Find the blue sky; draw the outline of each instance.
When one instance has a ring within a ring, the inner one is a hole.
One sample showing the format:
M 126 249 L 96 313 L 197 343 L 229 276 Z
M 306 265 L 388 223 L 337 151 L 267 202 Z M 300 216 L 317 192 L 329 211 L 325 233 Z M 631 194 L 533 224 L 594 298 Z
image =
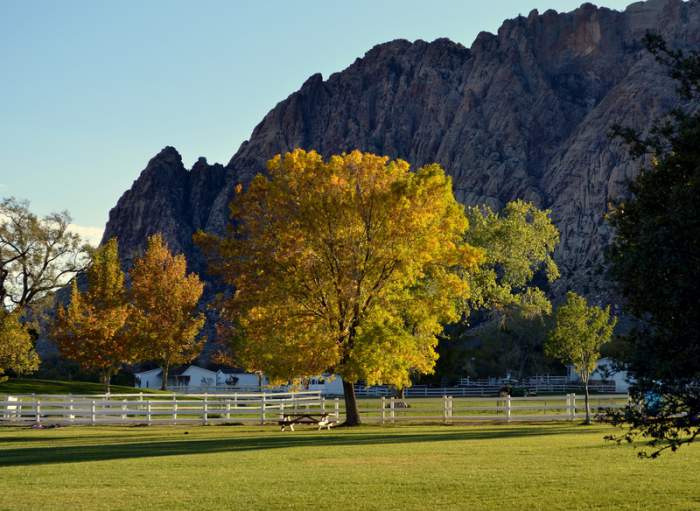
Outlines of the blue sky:
M 256 1 L 149 1 L 0 0 L 0 196 L 12 195 L 30 200 L 36 212 L 69 209 L 77 223 L 96 236 L 106 223 L 108 212 L 154 154 L 167 144 L 178 148 L 188 168 L 200 155 L 212 162 L 226 163 L 266 113 L 295 90 L 313 73 L 327 75 L 346 67 L 376 44 L 398 38 L 431 40 L 446 36 L 469 47 L 480 30 L 495 32 L 504 19 L 527 14 L 532 9 L 570 11 L 582 1 L 556 0 L 458 0 Z M 602 0 L 598 3 L 621 11 L 630 1 Z

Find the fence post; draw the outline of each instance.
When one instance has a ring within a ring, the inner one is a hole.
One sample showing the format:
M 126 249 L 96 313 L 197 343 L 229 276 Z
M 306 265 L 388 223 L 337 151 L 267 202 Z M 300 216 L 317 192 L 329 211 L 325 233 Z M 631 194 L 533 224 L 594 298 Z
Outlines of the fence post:
M 204 425 L 208 425 L 208 395 L 206 392 L 204 395 L 204 399 L 202 420 Z
M 449 415 L 450 423 L 452 423 L 453 413 L 453 396 L 450 396 L 449 399 Z
M 72 398 L 70 400 L 69 409 L 70 413 L 69 416 L 69 420 L 72 424 L 74 422 L 75 416 L 73 412 L 74 410 L 74 399 Z
M 572 421 L 576 420 L 576 394 L 572 392 L 571 397 L 571 411 L 572 415 L 571 418 Z
M 264 393 L 262 395 L 261 403 L 261 407 L 260 424 L 263 425 L 265 424 L 265 420 L 266 402 L 266 397 Z
M 381 413 L 381 424 L 384 425 L 385 423 L 385 397 L 383 396 L 382 395 L 380 399 Z
M 339 422 L 339 399 L 336 397 L 334 400 L 334 414 L 337 422 Z
M 395 398 L 393 395 L 390 399 L 390 415 L 391 423 L 394 424 L 395 422 Z
M 506 421 L 510 423 L 511 417 L 511 397 L 509 394 L 506 399 Z
M 230 399 L 226 399 L 226 419 L 230 421 L 230 417 L 231 403 Z
M 566 411 L 566 419 L 569 420 L 570 420 L 571 416 L 570 403 L 570 395 L 568 392 L 566 395 L 566 403 L 565 407 Z
M 176 423 L 178 414 L 178 403 L 176 399 L 174 399 L 173 404 L 173 423 Z
M 139 395 L 139 401 L 143 401 L 143 392 L 140 392 Z
M 96 405 L 94 400 L 92 400 L 91 403 L 91 424 L 94 425 L 96 424 Z
M 151 425 L 152 419 L 152 415 L 151 417 L 152 411 L 152 406 L 150 398 L 148 401 L 147 399 L 147 424 L 150 425 Z
M 35 404 L 35 418 L 36 424 L 41 424 L 41 401 L 36 399 Z
M 448 403 L 447 396 L 443 394 L 443 423 L 447 424 L 448 416 Z
M 126 413 L 127 407 L 127 401 L 126 399 L 122 399 L 122 404 L 121 409 L 123 413 L 122 412 L 121 419 L 124 421 L 126 421 L 127 417 Z

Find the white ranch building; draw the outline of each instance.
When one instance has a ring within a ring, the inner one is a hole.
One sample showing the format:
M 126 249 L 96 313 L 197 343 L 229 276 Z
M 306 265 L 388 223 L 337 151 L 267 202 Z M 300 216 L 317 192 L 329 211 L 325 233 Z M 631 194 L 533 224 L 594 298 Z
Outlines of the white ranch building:
M 259 390 L 261 386 L 265 387 L 269 386 L 269 381 L 263 374 L 261 379 L 258 374 L 241 371 L 214 371 L 193 365 L 170 370 L 166 389 L 184 393 L 225 392 L 247 391 L 252 392 Z M 311 378 L 309 383 L 308 390 L 315 390 L 327 395 L 343 395 L 342 380 L 338 377 L 324 375 Z M 161 389 L 162 372 L 160 368 L 135 373 L 135 388 Z

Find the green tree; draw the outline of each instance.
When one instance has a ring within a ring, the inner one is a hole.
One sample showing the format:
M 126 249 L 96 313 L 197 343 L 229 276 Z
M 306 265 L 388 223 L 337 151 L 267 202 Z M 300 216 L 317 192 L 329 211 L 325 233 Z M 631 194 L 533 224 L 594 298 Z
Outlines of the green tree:
M 463 373 L 466 367 L 471 374 L 486 376 L 512 371 L 520 378 L 549 365 L 542 352 L 551 306 L 546 294 L 537 286 L 545 287 L 559 277 L 559 271 L 552 256 L 559 240 L 559 232 L 550 219 L 550 211 L 539 209 L 531 203 L 517 200 L 507 204 L 502 211 L 496 212 L 485 206 L 466 208 L 470 226 L 465 239 L 471 245 L 482 248 L 485 254 L 484 263 L 466 275 L 472 291 L 469 303 L 472 315 L 465 315 L 460 325 L 450 325 L 440 348 L 442 360 L 439 364 L 439 373 Z M 468 328 L 470 323 L 475 323 L 477 328 Z
M 552 309 L 550 301 L 540 289 L 533 287 L 516 296 L 517 301 L 502 309 L 495 320 L 487 322 L 475 334 L 480 342 L 477 347 L 468 351 L 468 356 L 473 357 L 479 362 L 474 366 L 481 369 L 482 376 L 509 373 L 515 378 L 521 379 L 529 375 L 549 373 L 553 368 L 551 362 L 544 356 L 544 344 L 551 326 L 551 315 Z
M 200 234 L 196 239 L 209 254 L 211 269 L 236 290 L 234 295 L 222 300 L 220 312 L 228 339 L 238 339 L 235 354 L 247 369 L 264 371 L 274 381 L 311 376 L 327 371 L 342 375 L 348 426 L 361 423 L 353 384 L 359 380 L 386 383 L 401 387 L 409 384 L 411 372 L 429 373 L 435 365 L 437 336 L 445 323 L 457 320 L 472 290 L 460 272 L 473 270 L 484 255 L 463 240 L 468 224 L 463 207 L 454 199 L 450 179 L 438 165 L 427 165 L 411 173 L 408 163 L 357 151 L 324 159 L 314 151 L 297 150 L 274 158 L 268 163 L 269 176 L 257 175 L 246 192 L 240 192 L 231 204 L 233 226 L 228 236 L 221 239 Z
M 617 320 L 611 316 L 609 307 L 588 306 L 586 299 L 570 291 L 567 295 L 566 302 L 557 309 L 555 316 L 555 324 L 545 344 L 545 352 L 548 356 L 558 359 L 563 363 L 572 365 L 581 378 L 585 388 L 585 394 L 586 424 L 590 424 L 591 420 L 588 385 L 591 374 L 595 371 L 600 355 L 601 346 L 609 341 Z
M 478 270 L 468 274 L 473 292 L 470 302 L 472 309 L 483 309 L 499 311 L 509 306 L 517 305 L 521 300 L 520 295 L 533 288 L 533 279 L 539 274 L 543 274 L 545 281 L 551 283 L 559 277 L 559 270 L 553 258 L 554 251 L 559 241 L 559 232 L 552 222 L 549 210 L 540 210 L 533 204 L 519 199 L 508 203 L 502 211 L 496 212 L 487 206 L 467 207 L 470 228 L 466 235 L 466 241 L 472 245 L 483 249 L 485 253 L 485 260 Z
M 129 341 L 129 337 L 124 335 L 124 329 L 129 313 L 124 283 L 124 274 L 120 266 L 117 240 L 114 238 L 94 251 L 91 263 L 87 271 L 87 289 L 84 293 L 79 291 L 77 280 L 73 279 L 70 303 L 64 307 L 59 305 L 51 334 L 63 355 L 77 362 L 85 369 L 98 371 L 108 393 L 111 379 L 123 364 L 135 362 L 138 352 L 137 347 Z
M 639 436 L 652 439 L 653 457 L 668 448 L 675 450 L 684 443 L 690 442 L 700 434 L 700 132 L 700 111 L 696 108 L 700 97 L 700 53 L 671 50 L 660 37 L 651 35 L 644 40 L 646 45 L 679 84 L 679 92 L 687 107 L 674 110 L 668 117 L 655 123 L 646 137 L 634 130 L 617 127 L 615 133 L 630 143 L 633 156 L 647 156 L 638 176 L 630 185 L 630 197 L 616 205 L 609 217 L 616 234 L 609 252 L 610 274 L 624 300 L 624 310 L 638 320 L 636 326 L 626 338 L 628 346 L 623 351 L 623 361 L 636 380 L 631 390 L 634 403 L 621 414 L 613 414 L 613 422 L 631 426 L 624 438 L 630 441 Z
M 84 268 L 88 258 L 87 249 L 78 235 L 70 231 L 71 216 L 66 212 L 56 213 L 40 218 L 30 211 L 28 202 L 10 198 L 0 199 L 0 306 L 23 308 L 66 285 L 72 277 Z
M 53 213 L 41 218 L 30 211 L 28 202 L 9 197 L 0 199 L 0 315 L 5 323 L 3 329 L 5 338 L 0 340 L 0 360 L 0 368 L 15 367 L 15 372 L 35 370 L 38 362 L 37 355 L 33 348 L 33 342 L 38 336 L 40 321 L 54 292 L 64 286 L 78 272 L 83 269 L 88 259 L 87 249 L 78 235 L 70 232 L 70 217 L 67 212 Z
M 31 336 L 27 328 L 20 319 L 18 311 L 8 312 L 0 308 L 0 382 L 5 381 L 8 377 L 4 375 L 8 370 L 18 374 L 33 372 L 38 368 L 39 362 L 39 358 L 34 348 Z
M 204 315 L 197 312 L 197 306 L 203 291 L 203 284 L 195 273 L 187 274 L 187 264 L 184 255 L 172 255 L 160 234 L 150 236 L 145 254 L 136 260 L 130 272 L 131 282 L 131 302 L 133 306 L 128 333 L 140 347 L 143 358 L 157 362 L 162 370 L 161 389 L 165 390 L 168 379 L 169 370 L 173 365 L 190 362 L 200 353 L 204 341 L 197 338 L 204 323 Z

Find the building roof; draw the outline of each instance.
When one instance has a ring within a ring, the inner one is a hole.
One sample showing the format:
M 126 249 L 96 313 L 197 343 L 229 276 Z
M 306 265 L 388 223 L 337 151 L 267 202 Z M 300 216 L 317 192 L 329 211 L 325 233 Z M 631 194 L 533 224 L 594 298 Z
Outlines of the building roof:
M 169 376 L 179 376 L 185 374 L 189 370 L 193 368 L 215 375 L 217 373 L 211 370 L 192 364 L 190 365 L 185 365 L 172 368 L 169 371 Z M 147 375 L 152 376 L 159 376 L 163 373 L 161 368 L 156 368 L 146 371 L 139 372 L 133 373 L 137 376 Z
M 162 369 L 158 368 L 154 368 L 156 369 L 152 369 L 145 371 L 138 372 L 134 373 L 135 376 L 148 375 L 160 375 Z
M 194 369 L 215 375 L 216 373 L 217 372 L 195 365 L 190 365 L 188 366 L 183 366 L 182 370 L 178 373 L 176 374 L 182 374 L 186 373 L 192 369 Z

